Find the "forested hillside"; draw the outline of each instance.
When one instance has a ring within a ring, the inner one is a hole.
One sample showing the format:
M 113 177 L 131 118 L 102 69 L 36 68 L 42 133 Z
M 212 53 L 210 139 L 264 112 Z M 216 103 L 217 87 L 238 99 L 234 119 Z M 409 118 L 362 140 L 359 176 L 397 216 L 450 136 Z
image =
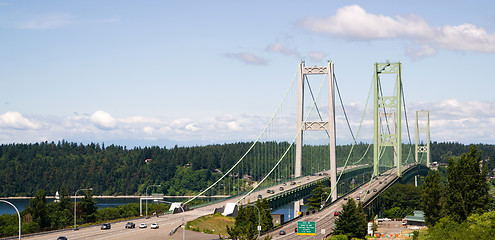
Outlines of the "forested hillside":
M 151 147 L 127 149 L 126 147 L 112 145 L 108 146 L 93 143 L 86 145 L 63 141 L 56 143 L 45 142 L 33 144 L 16 144 L 0 145 L 0 197 L 19 196 L 34 196 L 38 190 L 45 190 L 48 195 L 52 195 L 64 186 L 71 192 L 81 188 L 92 187 L 94 195 L 128 195 L 143 194 L 147 186 L 154 184 L 162 184 L 157 191 L 170 195 L 192 194 L 204 189 L 221 176 L 218 171 L 225 172 L 245 153 L 252 143 L 235 143 L 229 144 L 171 148 Z M 431 143 L 432 161 L 447 162 L 449 157 L 458 156 L 467 151 L 469 146 L 456 143 Z M 477 145 L 483 154 L 481 159 L 488 159 L 488 169 L 494 169 L 495 145 Z M 328 155 L 328 146 L 305 146 L 307 150 L 304 154 L 303 159 L 315 158 L 319 155 Z M 247 163 L 246 174 L 252 175 L 254 180 L 259 179 L 263 174 L 262 170 L 256 167 L 258 163 L 256 159 Z M 289 143 L 280 143 L 268 142 L 263 144 L 267 150 L 283 152 L 287 147 Z M 342 165 L 351 146 L 337 146 L 338 165 Z M 365 153 L 368 145 L 359 143 L 354 149 L 353 154 L 357 158 Z M 368 151 L 366 162 L 371 161 L 372 157 Z M 326 166 L 319 166 L 322 170 Z M 269 160 L 273 162 L 279 159 Z

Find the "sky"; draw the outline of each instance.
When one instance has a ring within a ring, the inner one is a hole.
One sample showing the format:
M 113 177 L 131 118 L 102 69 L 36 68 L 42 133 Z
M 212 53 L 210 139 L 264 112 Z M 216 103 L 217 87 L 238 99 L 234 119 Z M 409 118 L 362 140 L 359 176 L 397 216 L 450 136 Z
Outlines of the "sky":
M 365 104 L 373 74 L 373 63 L 387 61 L 402 62 L 402 79 L 410 124 L 414 123 L 414 110 L 430 110 L 431 141 L 495 144 L 495 55 L 495 2 L 490 0 L 470 1 L 449 0 L 425 1 L 244 1 L 94 1 L 0 1 L 0 144 L 68 141 L 85 144 L 90 142 L 130 146 L 185 146 L 250 141 L 262 130 L 281 101 L 301 61 L 308 65 L 325 66 L 328 60 L 333 61 L 341 93 L 352 122 L 359 122 L 361 115 L 357 110 Z

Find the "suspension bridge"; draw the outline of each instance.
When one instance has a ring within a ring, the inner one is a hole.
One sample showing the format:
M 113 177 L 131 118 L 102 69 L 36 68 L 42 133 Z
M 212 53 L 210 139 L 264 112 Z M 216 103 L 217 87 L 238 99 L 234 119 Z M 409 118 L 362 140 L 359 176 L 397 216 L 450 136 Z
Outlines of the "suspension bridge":
M 215 182 L 195 196 L 179 204 L 172 205 L 179 214 L 168 215 L 159 219 L 161 229 L 167 231 L 196 218 L 216 212 L 220 212 L 225 215 L 235 214 L 236 207 L 254 202 L 260 198 L 267 199 L 273 210 L 285 205 L 290 205 L 289 215 L 300 221 L 314 221 L 316 226 L 316 238 L 322 238 L 331 233 L 334 226 L 334 213 L 340 211 L 343 202 L 349 197 L 362 201 L 364 206 L 370 205 L 379 194 L 395 182 L 417 179 L 417 175 L 427 173 L 430 160 L 429 111 L 416 111 L 415 126 L 415 137 L 411 136 L 401 76 L 401 62 L 374 63 L 373 72 L 369 92 L 362 110 L 361 118 L 358 122 L 350 120 L 338 84 L 333 62 L 329 61 L 327 65 L 307 67 L 301 62 L 281 102 L 266 126 L 252 143 L 246 144 L 246 152 L 237 159 L 229 159 L 233 166 L 223 166 L 222 175 Z M 315 212 L 303 211 L 304 199 L 308 197 L 318 182 L 322 182 L 330 186 L 327 199 L 321 199 L 321 209 Z M 297 236 L 294 230 L 296 222 L 290 216 L 280 229 L 287 232 L 283 239 L 300 238 L 313 238 L 313 236 Z M 202 196 L 228 195 L 225 199 L 202 203 L 187 211 L 182 211 Z M 95 233 L 89 229 L 72 234 L 95 234 L 100 237 L 101 232 Z M 280 238 L 276 232 L 267 232 L 275 239 Z M 118 239 L 125 239 L 122 234 Z
M 368 95 L 358 124 L 349 119 L 338 85 L 333 62 L 329 61 L 326 66 L 307 66 L 301 62 L 282 100 L 271 119 L 259 135 L 227 171 L 210 186 L 183 204 L 187 205 L 201 196 L 210 196 L 222 193 L 230 197 L 197 209 L 212 213 L 213 208 L 225 215 L 233 214 L 236 206 L 252 203 L 261 198 L 268 199 L 272 210 L 287 204 L 293 205 L 291 216 L 305 215 L 301 209 L 304 198 L 308 197 L 318 181 L 323 181 L 330 186 L 327 199 L 322 199 L 322 206 L 328 207 L 336 204 L 341 198 L 353 194 L 361 185 L 374 186 L 372 194 L 368 195 L 369 189 L 359 197 L 367 205 L 384 189 L 405 176 L 414 178 L 430 164 L 429 141 L 429 111 L 416 111 L 414 144 L 411 136 L 404 92 L 401 76 L 401 62 L 393 62 L 375 63 Z M 384 174 L 389 175 L 388 184 L 383 184 L 375 179 Z M 342 143 L 337 146 L 337 139 L 349 139 Z

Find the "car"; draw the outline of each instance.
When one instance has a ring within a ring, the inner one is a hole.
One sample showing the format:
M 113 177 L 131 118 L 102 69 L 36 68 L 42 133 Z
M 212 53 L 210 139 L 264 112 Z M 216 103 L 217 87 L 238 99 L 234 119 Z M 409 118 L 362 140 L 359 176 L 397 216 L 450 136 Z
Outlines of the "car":
M 357 195 L 356 200 L 360 200 L 360 196 L 358 196 Z
M 344 201 L 347 201 L 349 199 L 346 197 L 344 197 Z
M 279 190 L 282 191 L 285 189 L 282 187 L 280 187 Z
M 379 183 L 380 184 L 382 184 L 381 180 Z
M 377 189 L 373 189 L 373 192 L 377 192 Z
M 128 222 L 127 224 L 126 222 L 125 228 L 135 228 L 135 224 L 132 222 Z
M 258 199 L 262 199 L 262 195 L 260 193 L 258 196 Z
M 334 216 L 338 216 L 339 214 L 339 212 L 334 212 Z
M 296 234 L 297 232 L 297 226 L 294 231 L 295 231 Z
M 267 188 L 266 193 L 271 193 L 271 191 L 272 190 L 268 189 Z
M 145 223 L 141 223 L 139 227 L 140 228 L 147 228 L 147 224 Z
M 362 194 L 363 192 L 364 191 L 360 191 L 359 194 Z
M 291 182 L 290 186 L 291 185 L 296 185 L 296 182 Z
M 101 225 L 101 230 L 106 230 L 111 229 L 111 224 L 109 223 L 105 223 Z
M 61 236 L 56 239 L 58 240 L 67 240 L 67 237 L 63 236 Z
M 306 177 L 306 180 L 310 180 L 310 178 L 308 177 Z
M 283 230 L 280 230 L 279 235 L 284 235 L 287 233 Z
M 283 182 L 283 186 L 286 186 L 288 184 L 284 183 Z
M 151 224 L 151 228 L 150 226 L 151 229 L 155 229 L 159 228 L 158 224 L 156 223 Z

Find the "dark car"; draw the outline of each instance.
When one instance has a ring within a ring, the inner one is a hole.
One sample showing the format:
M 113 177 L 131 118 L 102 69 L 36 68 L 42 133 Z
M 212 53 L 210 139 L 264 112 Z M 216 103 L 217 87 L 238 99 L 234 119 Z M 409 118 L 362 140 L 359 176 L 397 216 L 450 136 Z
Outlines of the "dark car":
M 280 230 L 279 235 L 284 235 L 287 233 L 283 230 Z
M 103 230 L 111 229 L 111 224 L 109 223 L 104 223 L 103 225 L 102 223 L 101 230 Z
M 61 236 L 56 239 L 58 240 L 67 240 L 67 237 L 63 236 Z
M 262 194 L 258 195 L 258 199 L 262 199 L 262 195 L 260 195 Z
M 125 228 L 135 228 L 135 223 L 131 222 L 128 222 L 125 226 Z
M 373 192 L 377 192 L 377 189 L 373 189 Z
M 281 187 L 280 186 L 279 191 L 283 191 L 284 189 L 285 188 Z

